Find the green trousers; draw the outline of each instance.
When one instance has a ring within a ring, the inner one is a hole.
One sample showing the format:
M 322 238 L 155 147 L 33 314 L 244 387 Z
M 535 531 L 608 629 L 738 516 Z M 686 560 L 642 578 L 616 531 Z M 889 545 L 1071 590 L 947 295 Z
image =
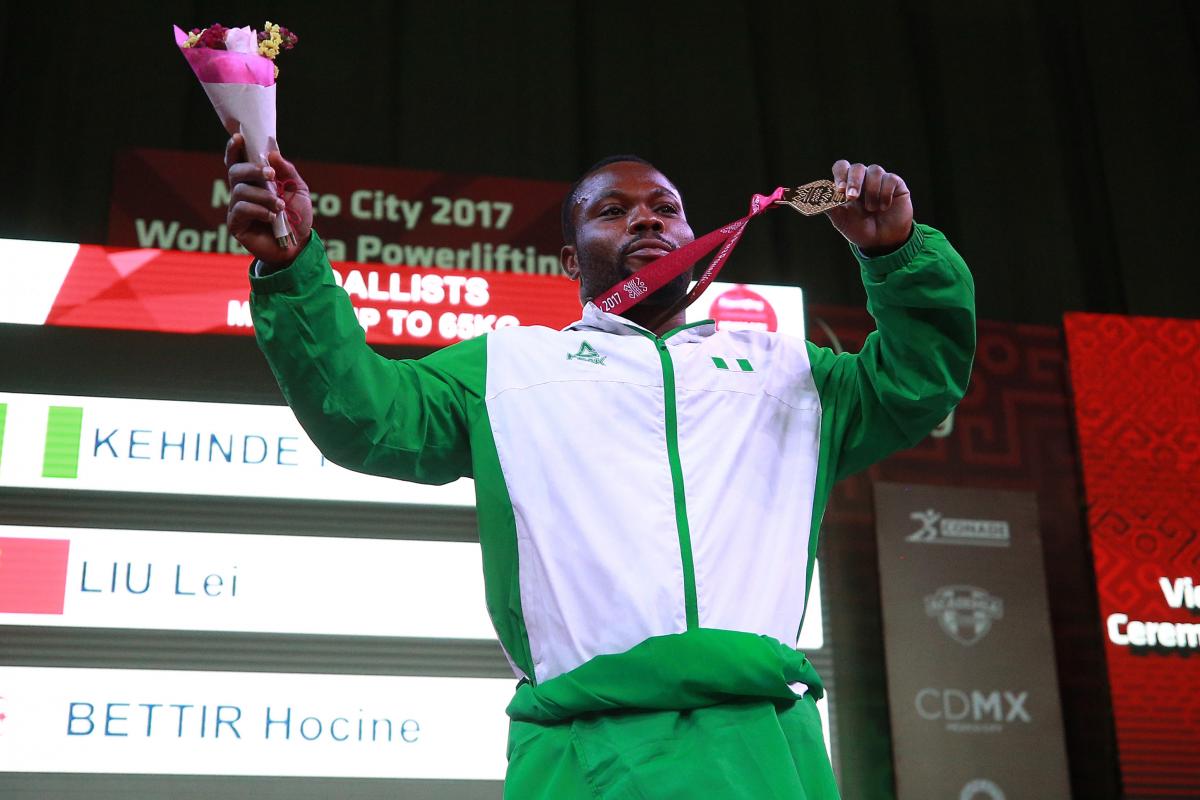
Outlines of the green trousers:
M 810 694 L 793 702 L 751 700 L 682 711 L 617 712 L 591 715 L 559 723 L 511 722 L 508 749 L 509 763 L 504 792 L 505 800 L 686 800 L 838 800 L 839 794 L 824 744 L 816 703 Z

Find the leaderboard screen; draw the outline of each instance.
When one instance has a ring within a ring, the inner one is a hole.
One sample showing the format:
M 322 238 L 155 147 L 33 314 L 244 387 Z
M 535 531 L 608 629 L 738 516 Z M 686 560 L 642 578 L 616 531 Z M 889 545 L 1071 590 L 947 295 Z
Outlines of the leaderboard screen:
M 84 779 L 103 796 L 174 797 L 183 787 L 240 777 L 271 781 L 288 796 L 390 795 L 399 781 L 432 797 L 493 797 L 503 776 L 507 720 L 504 710 L 516 685 L 486 615 L 470 481 L 431 488 L 357 475 L 324 461 L 284 406 L 5 392 L 0 394 L 4 418 L 0 470 L 0 653 L 0 795 L 25 790 L 35 797 L 64 795 Z M 302 777 L 333 780 L 332 784 L 293 783 Z
M 516 683 L 486 614 L 471 481 L 431 487 L 356 474 L 325 461 L 286 408 L 252 339 L 238 327 L 202 334 L 155 328 L 143 318 L 123 331 L 111 315 L 103 328 L 53 321 L 48 299 L 41 317 L 10 297 L 7 308 L 25 307 L 25 318 L 0 322 L 0 702 L 0 797 L 172 797 L 187 796 L 496 798 L 504 775 L 508 704 Z M 715 291 L 744 326 L 801 320 L 799 290 L 725 285 Z M 818 568 L 800 646 L 834 685 L 824 631 Z M 428 351 L 379 345 L 390 356 L 416 356 Z M 209 257 L 225 270 L 224 257 L 187 254 L 194 270 Z M 576 304 L 558 311 L 570 322 L 579 308 Z M 226 298 L 214 297 L 224 319 Z

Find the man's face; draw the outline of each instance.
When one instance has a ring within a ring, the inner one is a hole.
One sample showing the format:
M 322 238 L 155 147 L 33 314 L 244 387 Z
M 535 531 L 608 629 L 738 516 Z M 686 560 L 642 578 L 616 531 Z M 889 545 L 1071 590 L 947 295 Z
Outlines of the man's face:
M 586 303 L 666 253 L 693 240 L 694 235 L 686 220 L 681 198 L 673 184 L 652 167 L 636 162 L 618 162 L 606 166 L 587 178 L 579 188 L 573 214 L 576 236 L 576 244 L 564 246 L 561 255 L 562 266 L 569 276 L 581 282 L 580 297 Z M 642 306 L 666 307 L 685 294 L 691 275 L 685 272 L 643 301 Z

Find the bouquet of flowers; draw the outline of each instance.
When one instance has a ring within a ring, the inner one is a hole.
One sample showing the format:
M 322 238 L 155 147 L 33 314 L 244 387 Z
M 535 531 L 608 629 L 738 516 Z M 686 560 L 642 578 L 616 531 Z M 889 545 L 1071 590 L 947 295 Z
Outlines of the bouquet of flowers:
M 241 133 L 245 141 L 247 159 L 265 166 L 268 152 L 277 150 L 275 82 L 279 71 L 274 62 L 280 51 L 292 49 L 298 41 L 298 36 L 281 26 L 267 22 L 260 32 L 247 27 L 227 28 L 218 24 L 184 33 L 178 26 L 174 27 L 176 44 L 196 75 L 228 133 Z M 285 213 L 277 215 L 273 227 L 277 242 L 282 248 L 297 242 Z M 278 194 L 278 187 L 268 182 L 267 189 Z

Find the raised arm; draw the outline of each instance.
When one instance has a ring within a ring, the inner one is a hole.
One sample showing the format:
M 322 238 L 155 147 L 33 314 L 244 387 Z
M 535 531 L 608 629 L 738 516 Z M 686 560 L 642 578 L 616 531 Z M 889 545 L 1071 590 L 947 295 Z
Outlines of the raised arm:
M 965 263 L 941 232 L 926 225 L 913 225 L 911 200 L 903 179 L 880 168 L 841 161 L 834 165 L 834 180 L 845 187 L 851 202 L 828 213 L 834 225 L 850 241 L 861 268 L 869 309 L 877 324 L 859 353 L 834 355 L 829 349 L 808 345 L 812 370 L 825 412 L 822 431 L 822 448 L 833 467 L 833 479 L 852 474 L 900 449 L 916 444 L 952 410 L 966 392 L 975 347 L 974 285 Z
M 288 403 L 315 444 L 330 461 L 353 470 L 436 485 L 471 474 L 469 427 L 473 407 L 481 401 L 485 353 L 484 337 L 454 345 L 419 360 L 392 360 L 375 353 L 367 344 L 347 294 L 336 284 L 323 245 L 311 226 L 309 192 L 292 165 L 274 152 L 267 172 L 241 160 L 237 136 L 226 151 L 231 185 L 229 228 L 257 259 L 251 267 L 251 307 L 257 340 Z M 299 218 L 293 225 L 301 244 L 289 249 L 278 248 L 270 229 L 270 215 L 281 211 L 274 196 L 258 183 L 274 178 L 296 183 L 289 194 Z

